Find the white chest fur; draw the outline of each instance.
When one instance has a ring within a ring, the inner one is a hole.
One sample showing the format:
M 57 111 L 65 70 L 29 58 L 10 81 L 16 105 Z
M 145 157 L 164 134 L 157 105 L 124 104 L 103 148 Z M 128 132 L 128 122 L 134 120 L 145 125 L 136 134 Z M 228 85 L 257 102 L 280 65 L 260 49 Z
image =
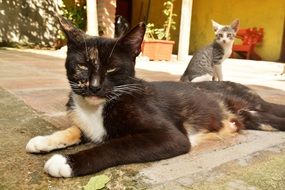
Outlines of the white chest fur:
M 225 59 L 229 58 L 232 52 L 233 41 L 226 44 L 223 44 L 224 53 L 223 57 L 221 61 L 221 64 Z
M 104 127 L 102 114 L 103 114 L 104 103 L 100 103 L 99 105 L 92 105 L 87 102 L 81 97 L 76 96 L 78 97 L 72 99 L 74 99 L 74 104 L 73 117 L 75 117 L 75 119 L 73 119 L 75 123 L 89 139 L 96 143 L 102 142 L 107 133 Z

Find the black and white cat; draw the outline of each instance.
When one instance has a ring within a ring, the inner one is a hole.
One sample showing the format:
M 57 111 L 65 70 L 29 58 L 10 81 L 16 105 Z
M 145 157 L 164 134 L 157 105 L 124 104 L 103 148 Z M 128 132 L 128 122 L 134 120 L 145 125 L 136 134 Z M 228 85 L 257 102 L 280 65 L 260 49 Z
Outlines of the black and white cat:
M 75 27 L 68 21 L 60 17 L 59 21 L 68 39 L 68 51 L 65 65 L 71 89 L 70 99 L 67 105 L 69 116 L 73 124 L 70 128 L 44 136 L 38 136 L 31 139 L 26 146 L 26 151 L 32 153 L 46 152 L 80 143 L 82 135 L 86 137 L 95 144 L 93 148 L 67 155 L 55 154 L 46 162 L 44 168 L 45 172 L 54 177 L 70 177 L 90 174 L 116 165 L 154 161 L 169 158 L 190 152 L 191 147 L 207 139 L 219 138 L 236 133 L 241 129 L 272 130 L 285 130 L 285 106 L 273 104 L 266 102 L 248 88 L 239 84 L 228 82 L 209 82 L 195 83 L 169 82 L 146 82 L 135 77 L 135 58 L 140 52 L 145 30 L 145 25 L 141 23 L 122 37 L 118 39 L 110 39 L 98 37 L 91 37 Z M 187 133 L 188 129 L 191 133 Z
M 215 34 L 215 38 L 214 42 L 207 46 L 195 52 L 187 68 L 182 76 L 180 80 L 186 82 L 194 82 L 209 81 L 216 80 L 223 81 L 222 66 L 223 61 L 231 55 L 234 38 L 238 30 L 239 26 L 239 20 L 234 20 L 231 25 L 227 25 L 223 26 L 212 20 L 212 22 Z

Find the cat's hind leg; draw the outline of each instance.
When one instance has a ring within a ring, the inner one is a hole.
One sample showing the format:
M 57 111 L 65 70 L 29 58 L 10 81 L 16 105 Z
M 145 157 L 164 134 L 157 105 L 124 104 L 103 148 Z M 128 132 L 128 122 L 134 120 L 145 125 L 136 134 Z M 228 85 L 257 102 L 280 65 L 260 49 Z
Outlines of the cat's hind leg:
M 199 132 L 193 135 L 190 135 L 188 136 L 192 146 L 193 147 L 197 146 L 202 143 L 209 140 L 222 140 L 228 137 L 231 137 L 236 135 L 243 127 L 243 126 L 239 120 L 235 118 L 232 118 L 228 119 L 224 119 L 222 122 L 222 126 L 218 131 L 214 132 L 205 131 Z
M 71 127 L 64 130 L 58 131 L 50 135 L 44 136 L 37 136 L 33 138 L 27 143 L 26 147 L 26 151 L 32 153 L 48 152 L 57 149 L 65 148 L 65 147 L 77 144 L 81 141 L 81 131 L 78 127 L 74 126 Z
M 240 110 L 239 113 L 244 118 L 244 122 L 245 128 L 250 129 L 268 131 L 285 131 L 285 118 L 277 116 L 271 113 L 258 111 L 248 110 Z
M 278 117 L 280 117 L 285 118 L 285 105 L 283 105 L 271 103 L 266 102 L 264 108 L 265 106 L 265 110 L 270 113 Z
M 201 144 L 207 141 L 212 140 L 220 140 L 223 138 L 216 132 L 210 132 L 204 131 L 206 132 L 201 132 L 193 135 L 189 135 L 188 137 L 191 143 L 192 148 L 193 147 L 196 147 Z

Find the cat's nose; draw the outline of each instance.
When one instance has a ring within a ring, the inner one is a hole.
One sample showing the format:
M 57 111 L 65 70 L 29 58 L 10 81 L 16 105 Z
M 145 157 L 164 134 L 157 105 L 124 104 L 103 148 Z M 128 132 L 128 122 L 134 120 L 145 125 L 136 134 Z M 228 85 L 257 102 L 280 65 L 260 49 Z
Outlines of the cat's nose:
M 226 40 L 223 40 L 223 43 L 226 43 Z
M 93 94 L 94 93 L 98 92 L 101 88 L 99 87 L 90 86 L 90 90 Z

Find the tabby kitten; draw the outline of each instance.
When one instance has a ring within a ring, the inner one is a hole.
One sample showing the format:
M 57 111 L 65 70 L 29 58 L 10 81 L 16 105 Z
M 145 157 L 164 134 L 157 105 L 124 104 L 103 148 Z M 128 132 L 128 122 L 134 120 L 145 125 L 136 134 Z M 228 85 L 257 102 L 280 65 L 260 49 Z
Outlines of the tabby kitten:
M 145 30 L 145 25 L 141 23 L 121 38 L 113 39 L 86 36 L 84 32 L 76 28 L 68 21 L 60 17 L 59 21 L 68 39 L 68 51 L 65 65 L 69 82 L 72 90 L 67 106 L 69 115 L 73 125 L 68 129 L 56 132 L 50 135 L 33 137 L 28 143 L 26 147 L 27 152 L 34 153 L 46 152 L 80 143 L 83 136 L 87 138 L 95 144 L 93 148 L 67 155 L 55 154 L 46 162 L 44 168 L 45 172 L 54 177 L 66 177 L 79 176 L 97 172 L 106 168 L 123 164 L 155 161 L 180 155 L 189 152 L 191 147 L 206 139 L 219 138 L 231 135 L 244 128 L 251 128 L 260 130 L 266 124 L 271 126 L 265 129 L 285 130 L 285 106 L 271 104 L 264 101 L 247 88 L 238 84 L 226 82 L 208 82 L 191 84 L 178 82 L 146 82 L 135 77 L 135 58 L 140 52 Z M 190 142 L 187 131 L 189 131 Z
M 234 20 L 231 25 L 224 26 L 219 24 L 212 20 L 212 24 L 214 29 L 215 35 L 215 39 L 213 43 L 195 52 L 187 68 L 182 76 L 180 80 L 183 81 L 194 82 L 207 81 L 216 80 L 223 81 L 222 68 L 222 62 L 230 56 L 232 52 L 232 48 L 235 36 L 238 30 L 239 26 L 239 20 Z

